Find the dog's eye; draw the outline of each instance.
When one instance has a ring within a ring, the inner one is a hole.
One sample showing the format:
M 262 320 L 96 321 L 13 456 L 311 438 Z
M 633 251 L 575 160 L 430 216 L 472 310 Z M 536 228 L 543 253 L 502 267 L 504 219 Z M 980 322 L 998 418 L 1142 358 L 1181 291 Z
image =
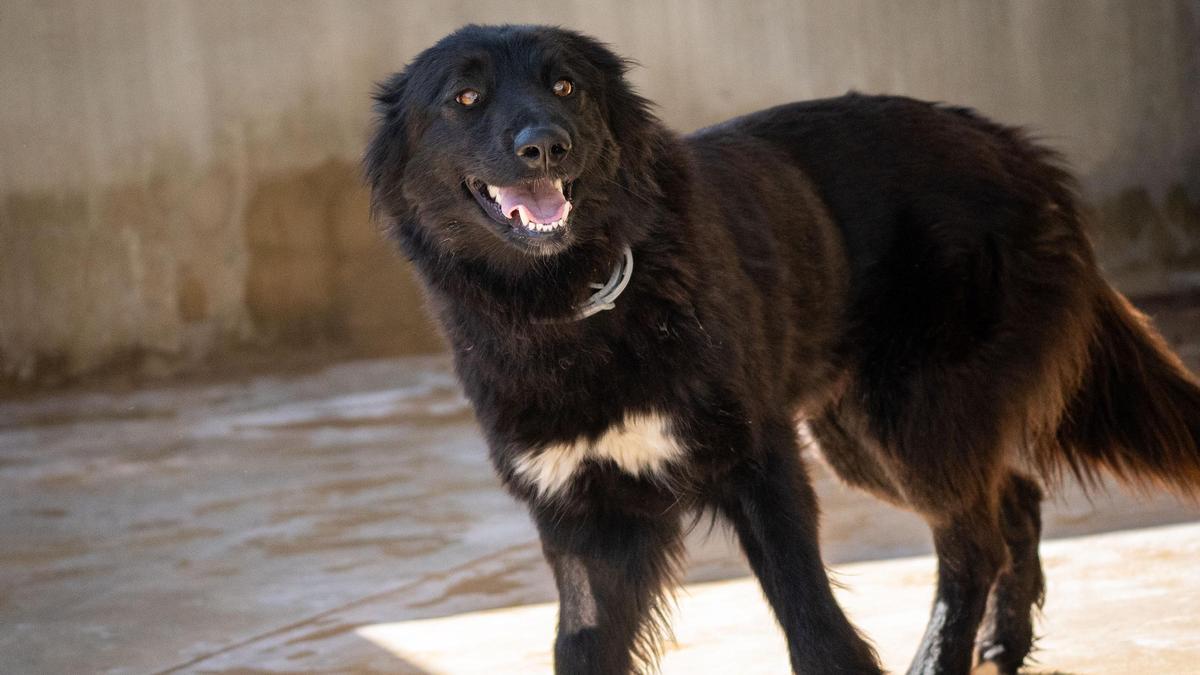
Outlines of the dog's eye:
M 565 97 L 570 95 L 574 89 L 574 85 L 570 80 L 564 79 L 559 79 L 553 85 L 552 90 L 556 96 Z
M 475 105 L 478 101 L 480 97 L 480 93 L 478 91 L 471 89 L 465 89 L 456 96 L 456 101 L 460 104 L 467 107 Z

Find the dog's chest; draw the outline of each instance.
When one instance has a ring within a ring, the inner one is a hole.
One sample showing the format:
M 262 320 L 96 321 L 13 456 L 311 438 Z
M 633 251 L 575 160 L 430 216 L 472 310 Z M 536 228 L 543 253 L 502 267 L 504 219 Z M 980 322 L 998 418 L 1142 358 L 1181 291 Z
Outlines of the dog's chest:
M 517 458 L 513 464 L 517 476 L 533 485 L 541 497 L 552 497 L 565 491 L 587 462 L 609 462 L 628 475 L 655 480 L 664 480 L 671 463 L 683 457 L 684 448 L 672 430 L 670 420 L 657 414 L 627 416 L 623 422 L 612 426 L 596 439 L 578 439 L 572 442 L 553 444 L 531 449 Z

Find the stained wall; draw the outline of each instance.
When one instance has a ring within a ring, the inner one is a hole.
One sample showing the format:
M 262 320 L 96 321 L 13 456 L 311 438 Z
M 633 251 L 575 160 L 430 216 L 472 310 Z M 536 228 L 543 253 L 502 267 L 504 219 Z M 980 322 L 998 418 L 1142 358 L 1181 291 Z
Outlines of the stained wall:
M 0 380 L 23 381 L 84 373 L 115 364 L 198 362 L 243 346 L 342 344 L 361 354 L 431 351 L 442 345 L 421 314 L 419 292 L 404 264 L 377 237 L 355 169 L 368 130 L 370 86 L 443 34 L 466 22 L 540 22 L 573 26 L 596 35 L 641 64 L 632 77 L 672 127 L 688 130 L 775 103 L 845 92 L 894 92 L 970 105 L 1004 121 L 1029 126 L 1072 161 L 1097 212 L 1097 238 L 1105 268 L 1124 290 L 1140 295 L 1200 287 L 1200 9 L 1187 0 L 937 1 L 770 1 L 757 3 L 590 1 L 460 2 L 174 1 L 5 0 L 0 12 Z

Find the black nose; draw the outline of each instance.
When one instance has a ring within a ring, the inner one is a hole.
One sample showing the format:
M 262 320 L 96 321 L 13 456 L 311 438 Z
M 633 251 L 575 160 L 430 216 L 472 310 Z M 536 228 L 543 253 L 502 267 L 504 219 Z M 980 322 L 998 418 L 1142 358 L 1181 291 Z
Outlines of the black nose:
M 514 140 L 515 153 L 521 161 L 531 168 L 547 168 L 556 166 L 569 154 L 571 147 L 571 140 L 567 132 L 560 127 L 552 125 L 527 127 L 517 134 Z

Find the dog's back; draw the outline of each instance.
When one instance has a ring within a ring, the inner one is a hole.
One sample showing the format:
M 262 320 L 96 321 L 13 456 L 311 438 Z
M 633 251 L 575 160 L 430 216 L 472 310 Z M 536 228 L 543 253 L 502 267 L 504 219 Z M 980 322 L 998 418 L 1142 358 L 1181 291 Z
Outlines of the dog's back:
M 1200 386 L 1145 318 L 1100 276 L 1071 179 L 1057 156 L 1016 129 L 1000 126 L 971 111 L 900 98 L 853 95 L 771 108 L 701 132 L 691 142 L 704 146 L 723 138 L 750 138 L 780 152 L 803 171 L 840 231 L 849 271 L 848 303 L 837 350 L 848 381 L 833 402 L 820 412 L 805 411 L 828 464 L 847 481 L 919 513 L 931 524 L 941 569 L 935 613 L 916 660 L 932 672 L 963 672 L 980 624 L 978 659 L 1015 673 L 1033 643 L 1029 608 L 1041 600 L 1043 582 L 1038 553 L 1041 491 L 1024 466 L 1054 484 L 1065 468 L 1091 484 L 1102 469 L 1130 482 L 1162 484 L 1188 496 L 1200 492 Z
M 1092 254 L 1072 180 L 1056 154 L 1032 142 L 1020 130 L 998 125 L 967 109 L 935 105 L 906 98 L 854 95 L 780 106 L 731 121 L 698 134 L 701 143 L 723 136 L 748 136 L 782 150 L 808 176 L 842 234 L 850 270 L 848 329 L 840 348 L 852 364 L 868 435 L 923 467 L 944 463 L 950 438 L 954 455 L 987 455 L 1021 447 L 1046 477 L 1055 477 L 1063 465 L 1087 479 L 1101 466 L 1126 479 L 1158 481 L 1187 494 L 1200 488 L 1200 387 L 1145 319 L 1102 279 Z M 952 460 L 944 484 L 929 497 L 942 504 L 949 493 L 969 502 L 991 486 Z M 987 412 L 1003 420 L 994 428 L 982 429 Z M 938 435 L 936 444 L 920 436 Z

